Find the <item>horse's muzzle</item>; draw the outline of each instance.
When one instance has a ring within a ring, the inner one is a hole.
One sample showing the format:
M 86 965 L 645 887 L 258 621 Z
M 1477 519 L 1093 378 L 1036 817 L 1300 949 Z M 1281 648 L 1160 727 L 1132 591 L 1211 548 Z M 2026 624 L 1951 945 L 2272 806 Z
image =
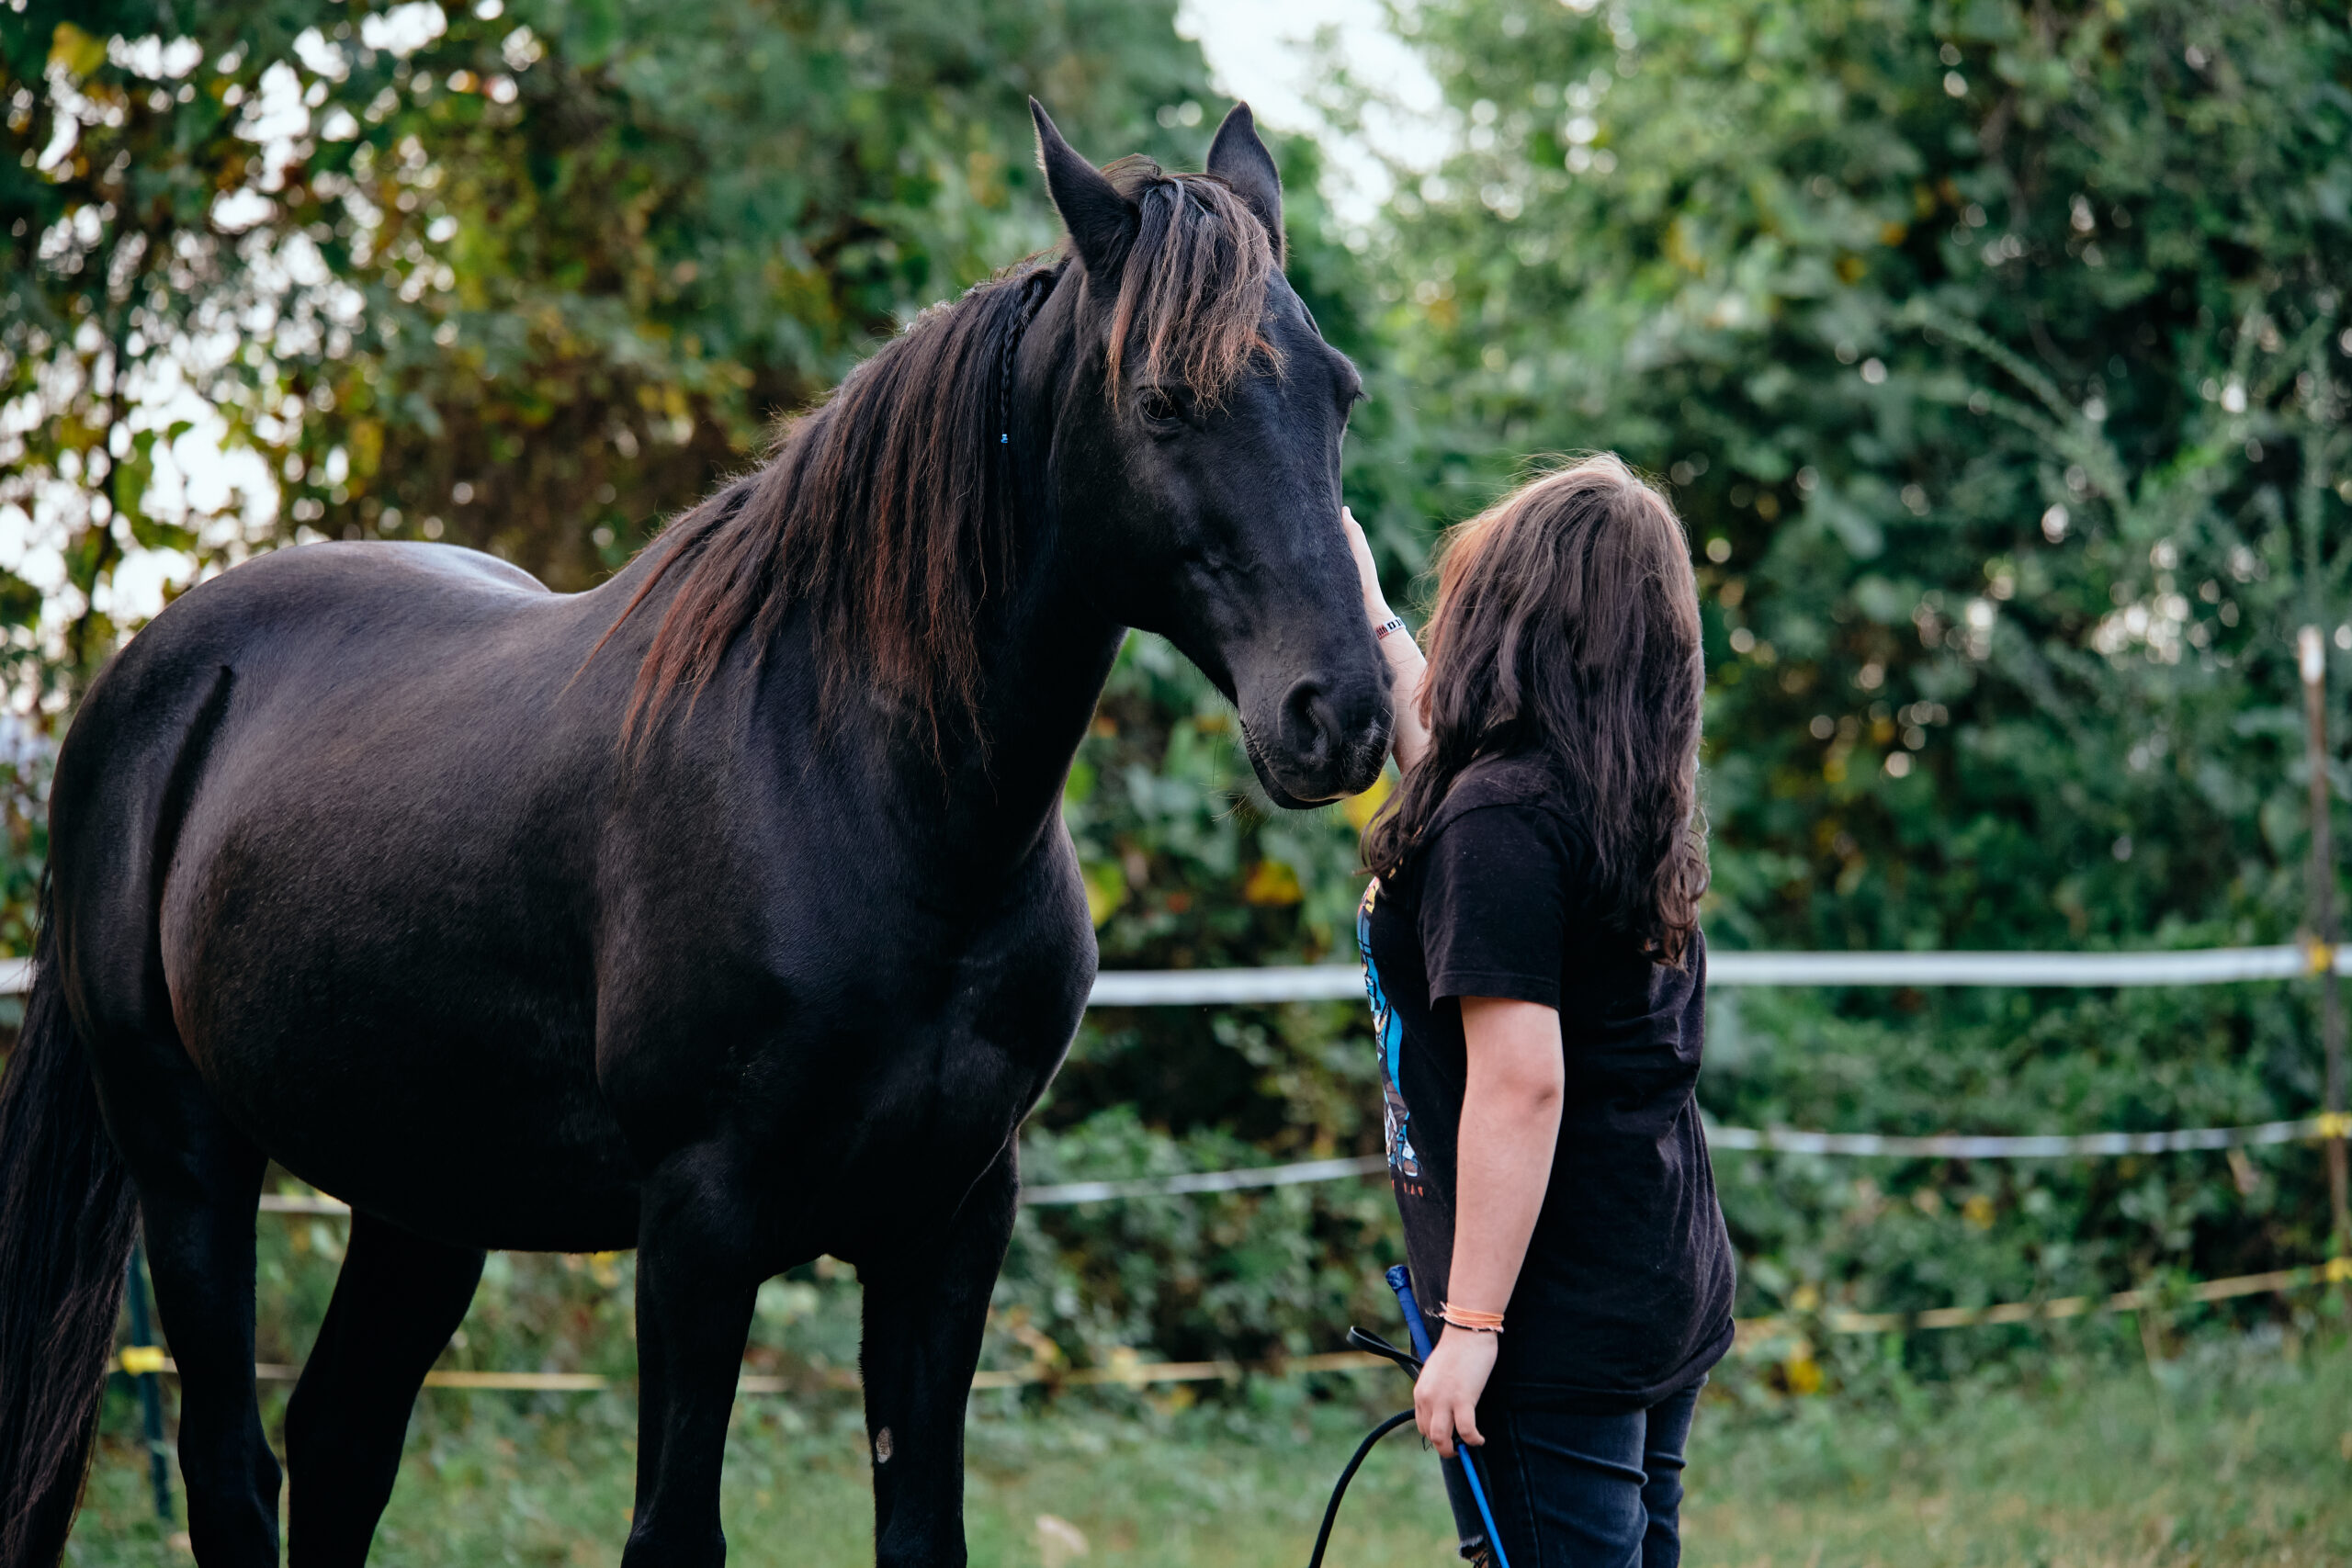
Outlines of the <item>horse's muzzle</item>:
M 1377 777 L 1387 755 L 1394 717 L 1386 690 L 1369 684 L 1338 690 L 1311 676 L 1295 682 L 1283 694 L 1271 728 L 1272 745 L 1261 745 L 1257 731 L 1244 726 L 1249 753 L 1261 782 L 1276 804 L 1293 808 L 1308 807 L 1367 789 Z

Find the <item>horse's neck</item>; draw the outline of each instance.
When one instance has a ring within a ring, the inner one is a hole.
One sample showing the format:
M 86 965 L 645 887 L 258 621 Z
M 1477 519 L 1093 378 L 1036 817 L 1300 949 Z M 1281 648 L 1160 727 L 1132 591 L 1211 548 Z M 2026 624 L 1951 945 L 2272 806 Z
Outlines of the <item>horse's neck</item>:
M 1125 634 L 1094 603 L 1081 558 L 1041 458 L 1057 442 L 1056 400 L 1070 380 L 1060 367 L 1075 351 L 1073 317 L 1049 300 L 1028 328 L 1023 354 L 1035 356 L 1005 412 L 1012 453 L 1013 566 L 1002 597 L 983 611 L 978 735 L 959 724 L 944 760 L 917 741 L 901 739 L 893 767 L 905 801 L 932 824 L 939 852 L 987 875 L 1009 869 L 1046 843 L 1058 822 L 1062 789 Z
M 1015 466 L 1011 475 L 1014 565 L 1009 589 L 983 626 L 979 739 L 969 746 L 948 807 L 952 832 L 982 857 L 1033 854 L 1057 824 L 1062 788 L 1125 633 L 1097 607 L 1065 505 L 1040 460 L 1057 442 L 1056 398 L 1068 392 L 1070 379 L 1062 367 L 1076 350 L 1070 309 L 1048 299 L 1030 326 L 1023 354 L 1035 356 L 1005 413 Z
M 1029 853 L 1057 818 L 1063 784 L 1120 646 L 1125 629 L 1103 621 L 1076 592 L 1060 592 L 1050 579 L 1017 599 L 992 626 L 984 653 L 979 742 L 968 744 L 946 809 L 955 832 L 969 835 L 974 848 Z

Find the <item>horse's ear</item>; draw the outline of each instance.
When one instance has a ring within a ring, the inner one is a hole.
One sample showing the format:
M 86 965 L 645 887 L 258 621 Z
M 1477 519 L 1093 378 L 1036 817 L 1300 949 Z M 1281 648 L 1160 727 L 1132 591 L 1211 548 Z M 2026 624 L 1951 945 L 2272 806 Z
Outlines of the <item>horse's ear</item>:
M 1068 144 L 1040 104 L 1033 97 L 1030 102 L 1037 135 L 1039 157 L 1052 199 L 1069 233 L 1072 246 L 1089 275 L 1106 283 L 1114 282 L 1140 221 L 1137 209 L 1104 175 Z
M 1232 187 L 1266 229 L 1279 265 L 1283 262 L 1285 252 L 1281 180 L 1275 164 L 1255 130 L 1253 115 L 1246 103 L 1238 103 L 1223 121 L 1210 148 L 1205 165 L 1207 172 L 1222 179 Z

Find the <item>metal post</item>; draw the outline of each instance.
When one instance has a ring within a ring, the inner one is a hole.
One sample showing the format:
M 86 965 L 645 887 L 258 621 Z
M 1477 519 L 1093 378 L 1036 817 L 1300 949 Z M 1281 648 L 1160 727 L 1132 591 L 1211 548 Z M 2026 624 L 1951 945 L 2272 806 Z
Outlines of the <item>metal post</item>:
M 2352 1255 L 2352 1212 L 2348 1212 L 2346 1111 L 2345 1025 L 2334 957 L 2338 939 L 2331 827 L 2331 794 L 2325 727 L 2325 653 L 2322 632 L 2317 626 L 2306 626 L 2300 630 L 2300 663 L 2305 695 L 2311 823 L 2311 861 L 2308 880 L 2309 912 L 2315 968 L 2324 954 L 2325 964 L 2320 976 L 2324 1065 L 2324 1108 L 2330 1121 L 2324 1146 L 2336 1256 Z
M 123 1369 L 133 1375 L 141 1398 L 154 1504 L 158 1518 L 169 1525 L 174 1519 L 168 1454 L 164 1429 L 160 1385 L 164 1359 L 161 1349 L 153 1344 L 142 1247 L 135 1240 L 129 1265 L 128 1294 L 130 1323 L 130 1344 L 122 1356 Z

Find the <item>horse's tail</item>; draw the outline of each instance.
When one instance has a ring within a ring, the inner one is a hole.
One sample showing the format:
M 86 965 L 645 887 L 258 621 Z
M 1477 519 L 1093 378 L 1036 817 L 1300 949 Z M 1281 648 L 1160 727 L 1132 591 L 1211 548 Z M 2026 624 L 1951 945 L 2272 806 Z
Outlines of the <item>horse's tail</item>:
M 0 1079 L 0 1568 L 50 1568 L 61 1559 L 87 1472 L 139 1211 L 125 1168 L 103 1124 L 89 1062 L 68 1015 L 45 876 L 33 979 L 21 1031 Z

